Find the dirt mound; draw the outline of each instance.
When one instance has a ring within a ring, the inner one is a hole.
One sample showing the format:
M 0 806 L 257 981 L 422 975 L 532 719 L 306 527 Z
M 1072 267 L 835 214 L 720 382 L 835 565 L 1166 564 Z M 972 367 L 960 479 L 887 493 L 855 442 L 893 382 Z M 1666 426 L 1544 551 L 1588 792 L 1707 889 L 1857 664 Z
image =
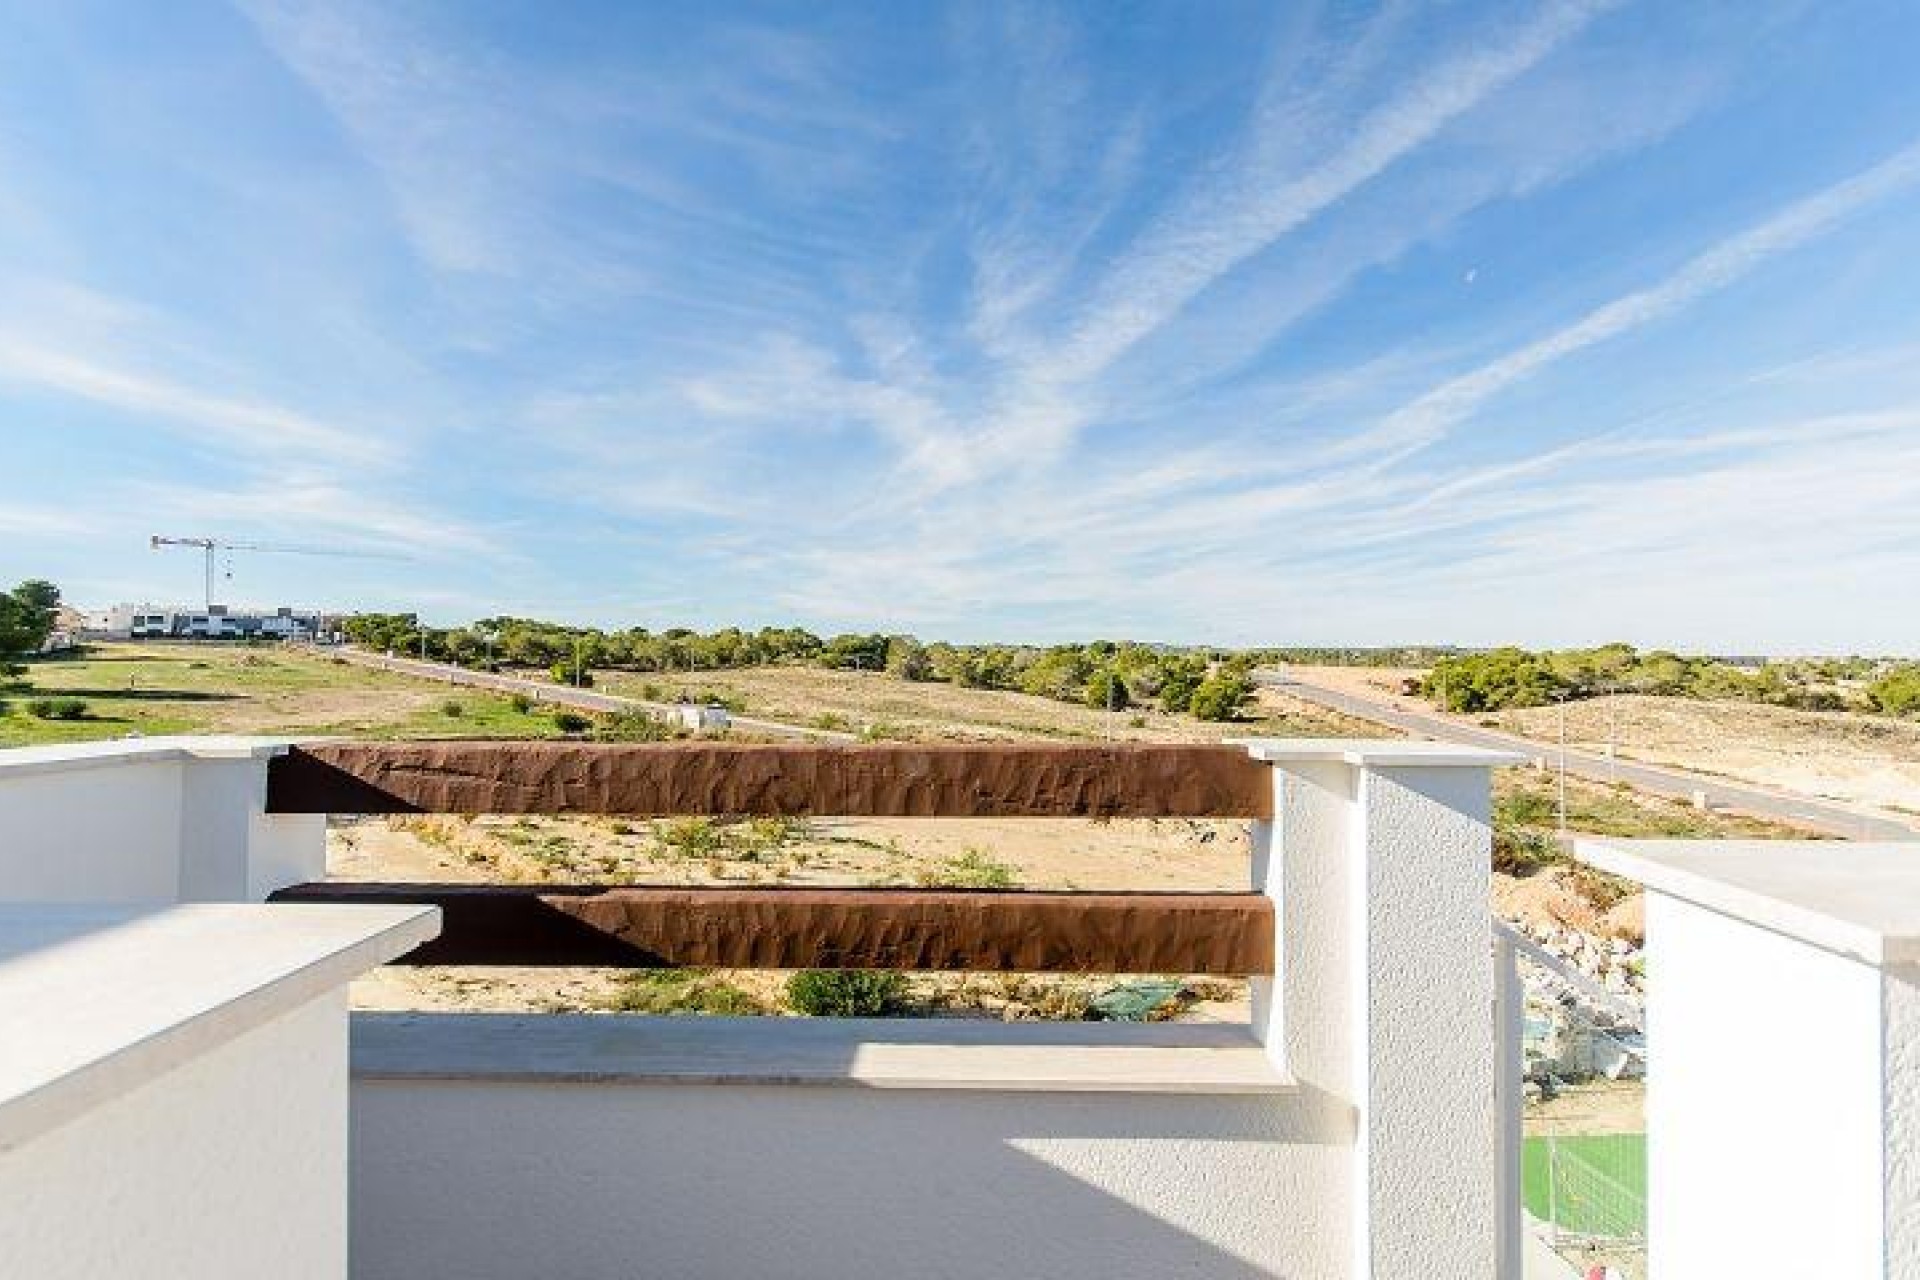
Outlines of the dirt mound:
M 1644 931 L 1641 913 L 1642 895 L 1636 891 L 1623 894 L 1617 883 L 1576 866 L 1553 866 L 1522 878 L 1496 873 L 1493 878 L 1493 905 L 1497 915 L 1532 929 L 1558 926 L 1603 939 L 1622 938 L 1638 945 Z

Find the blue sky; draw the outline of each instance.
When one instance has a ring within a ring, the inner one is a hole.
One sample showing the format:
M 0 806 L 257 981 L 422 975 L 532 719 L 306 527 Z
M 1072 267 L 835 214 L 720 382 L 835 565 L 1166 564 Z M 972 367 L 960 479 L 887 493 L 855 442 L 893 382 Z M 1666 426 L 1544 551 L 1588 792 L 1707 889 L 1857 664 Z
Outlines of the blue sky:
M 198 560 L 145 549 L 154 531 L 404 551 L 407 561 L 241 556 L 227 591 L 236 600 L 418 609 L 443 622 L 502 612 L 634 625 L 798 623 L 963 639 L 1139 638 L 1230 643 L 1633 642 L 1740 651 L 1913 651 L 1920 640 L 1920 23 L 1912 3 L 1180 4 L 992 5 L 0 4 L 0 577 L 53 576 L 80 602 L 197 596 Z

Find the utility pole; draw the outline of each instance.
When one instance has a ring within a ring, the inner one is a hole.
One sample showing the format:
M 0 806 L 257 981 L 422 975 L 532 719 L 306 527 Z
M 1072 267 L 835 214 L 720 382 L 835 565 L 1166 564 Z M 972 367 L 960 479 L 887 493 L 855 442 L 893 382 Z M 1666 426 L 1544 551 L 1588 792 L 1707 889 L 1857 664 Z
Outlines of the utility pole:
M 1562 693 L 1559 697 L 1559 759 L 1558 782 L 1558 833 L 1564 839 L 1568 832 L 1567 819 L 1566 770 L 1567 732 L 1566 695 Z

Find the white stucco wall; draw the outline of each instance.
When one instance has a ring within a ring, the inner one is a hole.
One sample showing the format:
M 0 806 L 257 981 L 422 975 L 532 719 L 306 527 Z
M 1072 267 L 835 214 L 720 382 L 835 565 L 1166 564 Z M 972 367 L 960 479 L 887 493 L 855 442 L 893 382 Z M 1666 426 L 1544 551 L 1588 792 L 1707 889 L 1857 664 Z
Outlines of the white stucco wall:
M 468 1280 L 781 1277 L 785 1280 L 1047 1277 L 1051 1280 L 1349 1276 L 1337 1202 L 1351 1150 L 1337 1121 L 1301 1098 L 960 1092 L 843 1088 L 356 1080 L 353 1093 L 353 1272 L 357 1280 L 452 1276 Z
M 198 1280 L 341 1280 L 346 1274 L 347 1075 L 344 992 L 336 991 L 266 1023 L 38 1137 L 0 1153 L 0 1274 L 36 1280 L 102 1280 L 107 1277 L 191 1277 Z
M 0 901 L 166 901 L 178 896 L 183 762 L 178 756 L 148 754 L 60 769 L 0 765 Z
M 265 739 L 185 738 L 116 741 L 0 750 L 0 901 L 94 902 L 257 901 L 275 888 L 324 875 L 325 817 L 318 815 L 266 815 L 264 809 L 267 762 L 279 746 Z
M 1650 964 L 1648 1038 L 1655 1055 L 1648 1079 L 1649 1262 L 1655 1277 L 1764 1276 L 1771 1280 L 1872 1280 L 1916 1273 L 1882 1267 L 1881 970 L 1873 966 L 1661 893 L 1650 892 L 1646 902 Z

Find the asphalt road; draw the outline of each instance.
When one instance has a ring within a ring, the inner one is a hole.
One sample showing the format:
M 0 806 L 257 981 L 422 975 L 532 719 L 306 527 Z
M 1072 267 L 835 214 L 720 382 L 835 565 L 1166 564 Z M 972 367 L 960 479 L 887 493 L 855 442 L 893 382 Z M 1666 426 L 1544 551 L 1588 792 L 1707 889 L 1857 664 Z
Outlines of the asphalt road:
M 524 694 L 537 701 L 589 711 L 610 712 L 641 710 L 663 715 L 672 713 L 675 704 L 655 702 L 514 676 L 478 671 L 447 664 L 373 653 L 347 645 L 324 652 L 357 664 L 455 685 Z M 732 714 L 731 724 L 744 730 L 820 740 L 856 741 L 854 734 Z
M 1648 792 L 1691 801 L 1700 792 L 1711 805 L 1787 822 L 1829 835 L 1862 840 L 1920 840 L 1920 826 L 1865 813 L 1834 803 L 1725 781 L 1670 768 L 1651 766 L 1570 749 L 1565 754 L 1567 774 L 1605 783 L 1621 782 Z M 1562 753 L 1557 745 L 1421 713 L 1270 672 L 1258 672 L 1256 682 L 1326 708 L 1422 737 L 1518 752 L 1557 768 Z

